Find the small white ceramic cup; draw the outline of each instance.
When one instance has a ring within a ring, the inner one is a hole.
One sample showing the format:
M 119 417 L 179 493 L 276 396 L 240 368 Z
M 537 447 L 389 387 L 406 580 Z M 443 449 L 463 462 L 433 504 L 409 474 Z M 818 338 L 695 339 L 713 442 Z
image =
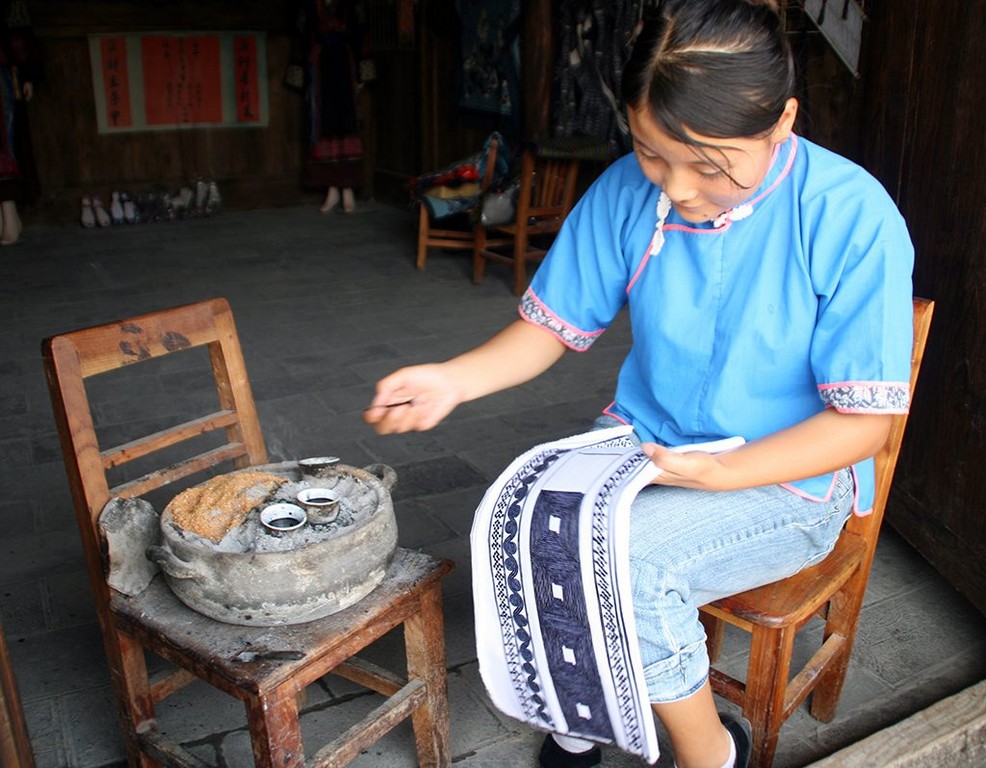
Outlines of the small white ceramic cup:
M 305 525 L 307 521 L 307 513 L 302 507 L 289 503 L 276 503 L 263 508 L 260 515 L 261 523 L 269 530 L 274 533 L 282 533 L 295 530 Z
M 322 487 L 309 487 L 298 491 L 297 500 L 307 511 L 309 520 L 314 524 L 326 524 L 335 520 L 339 512 L 339 501 L 341 497 L 337 491 Z
M 299 460 L 298 463 L 302 478 L 307 481 L 312 481 L 324 478 L 331 474 L 334 467 L 340 461 L 339 457 L 331 456 L 322 456 L 320 457 L 312 457 Z

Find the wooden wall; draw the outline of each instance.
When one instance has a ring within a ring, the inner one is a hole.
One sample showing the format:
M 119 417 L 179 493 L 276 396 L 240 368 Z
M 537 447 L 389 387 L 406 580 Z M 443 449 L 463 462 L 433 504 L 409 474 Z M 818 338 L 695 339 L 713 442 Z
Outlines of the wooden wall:
M 464 112 L 457 105 L 458 93 L 457 69 L 460 65 L 459 39 L 460 31 L 456 15 L 446 0 L 421 0 L 418 4 L 418 64 L 415 87 L 416 103 L 409 106 L 417 117 L 413 124 L 418 130 L 416 147 L 408 147 L 402 166 L 413 174 L 441 168 L 481 149 L 485 138 L 496 129 L 512 140 L 512 132 L 509 119 Z M 540 5 L 551 0 L 526 0 L 525 5 Z
M 147 189 L 156 186 L 171 187 L 195 177 L 217 179 L 228 203 L 240 197 L 274 204 L 288 196 L 299 196 L 302 105 L 300 95 L 280 85 L 291 44 L 285 3 L 256 0 L 212 2 L 114 2 L 103 0 L 81 3 L 50 0 L 31 0 L 28 5 L 43 55 L 44 76 L 29 107 L 29 119 L 43 197 L 42 208 L 53 209 L 55 214 L 76 216 L 79 196 L 93 191 L 106 195 L 110 189 Z M 215 30 L 266 30 L 267 34 L 267 75 L 269 83 L 270 124 L 265 128 L 210 128 L 104 135 L 97 132 L 87 35 L 92 33 Z
M 78 200 L 84 193 L 175 186 L 194 177 L 217 178 L 227 205 L 247 207 L 297 203 L 315 194 L 300 187 L 303 106 L 301 96 L 281 85 L 291 46 L 291 2 L 260 0 L 171 0 L 162 3 L 151 0 L 30 0 L 28 8 L 43 51 L 45 77 L 28 109 L 43 196 L 38 213 L 66 220 L 77 217 Z M 110 135 L 97 134 L 87 34 L 212 30 L 265 30 L 270 121 L 266 128 L 207 128 Z M 415 38 L 413 46 L 386 45 L 373 51 L 379 78 L 363 90 L 364 137 L 368 156 L 362 194 L 405 201 L 408 178 L 424 171 L 436 169 L 475 152 L 490 131 L 503 128 L 499 120 L 461 114 L 456 106 L 457 19 L 446 0 L 421 0 L 415 4 Z M 384 22 L 396 24 L 395 3 L 378 0 L 370 3 Z
M 871 18 L 867 29 L 866 78 L 860 139 L 863 161 L 889 188 L 908 222 L 916 248 L 915 292 L 937 301 L 931 335 L 888 510 L 888 521 L 985 614 L 986 610 L 986 530 L 983 525 L 983 505 L 986 500 L 986 443 L 983 438 L 986 421 L 986 216 L 983 212 L 983 195 L 986 190 L 986 59 L 982 52 L 986 0 L 967 0 L 963 3 L 927 3 L 916 0 L 880 0 L 866 5 Z

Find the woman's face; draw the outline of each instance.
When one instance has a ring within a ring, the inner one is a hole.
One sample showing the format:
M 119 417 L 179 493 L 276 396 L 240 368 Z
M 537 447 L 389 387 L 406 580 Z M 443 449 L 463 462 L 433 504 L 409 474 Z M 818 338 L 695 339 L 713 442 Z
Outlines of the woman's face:
M 721 139 L 692 134 L 693 138 L 703 146 L 697 147 L 679 141 L 663 131 L 646 108 L 627 108 L 635 155 L 646 177 L 668 195 L 677 213 L 686 221 L 696 223 L 707 221 L 743 202 L 753 194 L 767 173 L 776 145 L 787 139 L 791 132 L 797 110 L 797 100 L 790 99 L 777 125 L 767 134 L 761 137 Z

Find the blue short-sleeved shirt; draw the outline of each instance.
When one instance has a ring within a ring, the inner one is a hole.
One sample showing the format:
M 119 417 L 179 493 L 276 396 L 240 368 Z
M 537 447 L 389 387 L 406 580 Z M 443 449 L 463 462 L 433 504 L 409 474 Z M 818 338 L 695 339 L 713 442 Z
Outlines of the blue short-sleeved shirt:
M 779 147 L 763 183 L 746 201 L 712 223 L 688 224 L 672 210 L 663 226 L 663 248 L 652 254 L 660 189 L 646 179 L 634 155 L 626 155 L 604 171 L 574 208 L 520 303 L 521 317 L 548 329 L 573 350 L 586 350 L 626 305 L 630 314 L 634 343 L 619 373 L 615 399 L 606 412 L 633 426 L 640 438 L 672 446 L 737 435 L 753 440 L 805 420 L 827 406 L 853 413 L 902 413 L 909 407 L 913 249 L 905 224 L 885 189 L 858 165 L 794 135 Z M 866 513 L 874 500 L 872 459 L 857 465 L 857 512 Z M 813 498 L 827 498 L 834 476 L 827 475 L 791 483 L 793 490 Z

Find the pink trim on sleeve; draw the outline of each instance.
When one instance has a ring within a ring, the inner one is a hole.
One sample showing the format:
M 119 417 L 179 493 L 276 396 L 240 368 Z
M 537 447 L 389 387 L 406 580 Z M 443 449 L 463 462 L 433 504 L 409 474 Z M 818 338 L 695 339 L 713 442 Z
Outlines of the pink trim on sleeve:
M 568 348 L 580 352 L 588 350 L 594 341 L 603 333 L 605 329 L 594 331 L 584 331 L 562 320 L 543 303 L 532 289 L 528 288 L 522 297 L 518 309 L 518 313 L 523 320 L 549 331 L 553 334 Z
M 900 414 L 907 413 L 909 408 L 910 392 L 909 382 L 859 381 L 846 381 L 818 385 L 819 394 L 824 403 L 842 413 L 881 414 Z

